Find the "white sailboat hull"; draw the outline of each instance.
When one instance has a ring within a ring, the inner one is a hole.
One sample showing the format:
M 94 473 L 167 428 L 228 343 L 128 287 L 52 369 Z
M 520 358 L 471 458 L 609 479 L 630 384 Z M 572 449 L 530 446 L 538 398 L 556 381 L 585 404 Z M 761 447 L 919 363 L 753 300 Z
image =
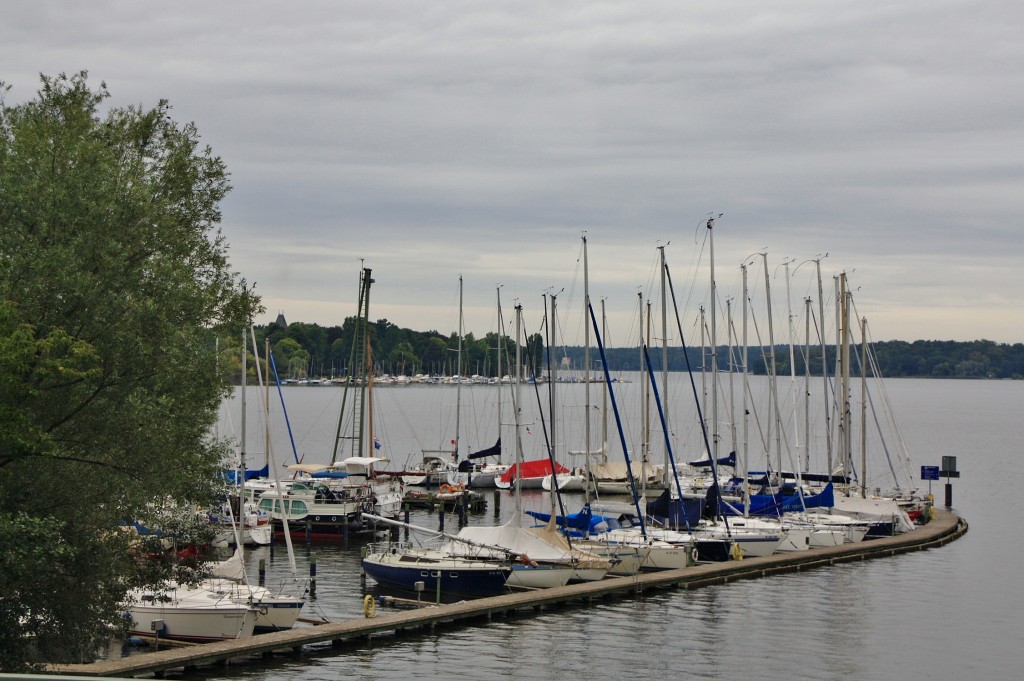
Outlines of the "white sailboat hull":
M 536 566 L 514 565 L 511 573 L 506 582 L 509 587 L 527 589 L 550 588 L 565 586 L 573 576 L 574 570 L 570 567 L 555 565 L 540 565 Z
M 173 590 L 165 602 L 156 593 L 136 592 L 129 594 L 130 601 L 125 613 L 131 618 L 130 635 L 149 636 L 157 634 L 162 638 L 195 642 L 206 642 L 249 637 L 253 635 L 258 613 L 256 609 L 247 605 L 240 605 L 226 598 L 209 599 L 209 593 L 202 590 L 186 590 L 182 595 Z
M 556 476 L 557 487 L 561 491 L 583 491 L 585 487 L 585 477 L 573 474 L 560 474 Z M 544 491 L 552 491 L 552 475 L 542 477 L 541 486 Z

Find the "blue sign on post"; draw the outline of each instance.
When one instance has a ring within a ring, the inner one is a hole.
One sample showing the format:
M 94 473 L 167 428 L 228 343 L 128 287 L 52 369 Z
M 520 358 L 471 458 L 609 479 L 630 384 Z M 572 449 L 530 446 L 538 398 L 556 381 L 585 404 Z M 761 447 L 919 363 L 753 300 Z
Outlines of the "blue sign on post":
M 921 466 L 921 480 L 940 480 L 939 468 L 938 466 Z

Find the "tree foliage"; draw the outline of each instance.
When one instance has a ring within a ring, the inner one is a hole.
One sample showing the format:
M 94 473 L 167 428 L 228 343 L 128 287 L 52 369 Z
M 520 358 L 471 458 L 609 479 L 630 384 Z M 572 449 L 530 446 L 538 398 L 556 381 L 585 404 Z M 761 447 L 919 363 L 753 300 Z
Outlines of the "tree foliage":
M 0 539 L 5 554 L 0 563 L 0 638 L 4 643 L 0 667 L 10 671 L 27 663 L 30 648 L 52 662 L 89 659 L 96 643 L 121 621 L 120 601 L 126 588 L 155 574 L 139 568 L 118 525 L 128 519 L 148 519 L 157 500 L 172 499 L 188 504 L 205 499 L 224 446 L 209 437 L 232 367 L 218 363 L 215 329 L 236 337 L 259 303 L 228 265 L 225 241 L 217 229 L 220 202 L 230 188 L 223 162 L 200 144 L 196 126 L 173 123 L 167 101 L 149 109 L 133 106 L 100 110 L 109 96 L 104 84 L 92 89 L 85 73 L 44 78 L 35 100 L 11 107 L 0 98 Z
M 461 373 L 454 365 L 459 342 L 456 332 L 445 336 L 436 331 L 418 331 L 400 328 L 385 319 L 369 324 L 376 373 L 410 375 L 418 373 L 451 375 L 455 373 L 494 376 L 500 365 L 503 374 L 510 374 L 510 361 L 515 351 L 515 340 L 491 332 L 479 340 L 467 333 L 463 339 L 463 363 Z M 889 377 L 1004 378 L 1024 379 L 1024 343 L 1002 344 L 987 340 L 969 341 L 918 341 L 883 341 L 872 344 L 880 374 Z M 286 345 L 275 355 L 279 368 L 302 347 L 312 376 L 344 376 L 350 356 L 355 318 L 347 318 L 343 325 L 325 328 L 310 324 L 301 324 L 302 333 L 289 336 L 274 323 L 257 330 L 257 334 L 273 339 L 291 337 L 297 345 Z M 533 333 L 522 347 L 526 375 L 545 375 L 548 360 L 542 335 Z M 698 371 L 710 361 L 709 352 L 691 346 L 686 353 L 679 347 L 671 347 L 668 354 L 669 371 L 686 371 L 689 366 Z M 606 348 L 609 369 L 614 372 L 643 370 L 641 355 L 637 348 Z M 581 372 L 584 360 L 584 349 L 577 346 L 552 347 L 552 362 Z M 768 372 L 771 354 L 768 347 L 751 347 L 748 352 L 751 374 L 762 375 Z M 727 347 L 720 347 L 717 354 L 721 370 L 740 370 L 740 351 L 734 347 L 731 360 Z M 779 345 L 775 352 L 776 373 L 789 376 L 789 347 Z M 322 329 L 330 343 L 323 356 L 317 354 L 323 346 L 320 340 L 307 346 L 299 338 L 322 338 L 309 332 L 310 326 Z M 820 375 L 822 364 L 820 347 L 814 346 L 807 355 L 812 375 Z M 794 351 L 796 374 L 804 374 L 805 352 L 801 346 Z M 835 370 L 835 347 L 829 344 L 826 348 L 826 365 L 830 374 Z M 661 369 L 661 351 L 650 353 L 655 370 Z M 592 348 L 592 371 L 600 371 L 600 364 L 596 350 Z M 860 361 L 858 346 L 853 354 L 855 363 Z M 499 366 L 497 348 L 503 348 Z

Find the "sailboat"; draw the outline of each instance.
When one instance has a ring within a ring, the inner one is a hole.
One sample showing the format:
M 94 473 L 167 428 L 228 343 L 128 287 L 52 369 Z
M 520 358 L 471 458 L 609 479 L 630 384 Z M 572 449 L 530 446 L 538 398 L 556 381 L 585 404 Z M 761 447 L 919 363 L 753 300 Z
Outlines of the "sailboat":
M 868 494 L 867 447 L 866 441 L 868 396 L 866 381 L 868 364 L 866 320 L 862 320 L 861 332 L 862 354 L 861 359 L 862 400 L 861 419 L 861 464 L 857 472 L 860 482 L 859 486 L 848 485 L 837 497 L 833 512 L 870 523 L 868 537 L 892 535 L 912 530 L 914 526 L 908 511 L 918 514 L 924 502 L 910 493 L 898 489 L 889 494 Z M 850 406 L 851 343 L 850 314 L 852 295 L 848 290 L 846 273 L 842 272 L 838 280 L 837 304 L 838 362 L 839 395 L 836 408 L 841 409 L 838 426 L 839 454 L 844 476 L 852 479 L 854 471 L 852 436 L 852 416 Z
M 290 532 L 297 537 L 307 537 L 314 541 L 344 541 L 351 531 L 365 530 L 361 513 L 368 512 L 396 518 L 401 509 L 403 490 L 401 479 L 378 471 L 375 467 L 388 461 L 387 457 L 367 456 L 365 452 L 378 450 L 382 445 L 374 436 L 372 424 L 372 360 L 369 350 L 369 336 L 366 329 L 369 323 L 369 293 L 372 282 L 371 269 L 363 267 L 360 274 L 359 311 L 353 348 L 352 366 L 356 369 L 352 426 L 352 434 L 344 436 L 352 442 L 352 456 L 338 460 L 343 424 L 346 415 L 343 401 L 331 463 L 323 464 L 296 463 L 288 466 L 294 477 L 288 487 L 276 486 L 260 494 L 260 508 L 272 514 L 276 534 L 284 533 L 284 519 L 290 523 Z
M 244 569 L 243 549 L 238 546 L 232 556 L 226 560 L 216 563 L 211 569 L 211 576 L 199 582 L 197 588 L 207 591 L 209 598 L 226 598 L 239 605 L 249 606 L 256 609 L 256 621 L 254 625 L 254 633 L 262 633 L 290 629 L 295 625 L 305 601 L 304 595 L 295 596 L 283 593 L 274 593 L 262 585 L 254 585 L 250 583 Z M 289 544 L 288 548 L 294 580 L 294 558 Z
M 667 497 L 658 501 L 668 508 L 668 515 L 682 519 L 687 525 L 687 532 L 655 527 L 648 533 L 645 515 L 646 508 L 641 508 L 635 480 L 633 484 L 634 514 L 619 508 L 617 516 L 606 519 L 637 530 L 645 537 L 649 536 L 674 543 L 681 543 L 696 549 L 700 560 L 723 560 L 732 555 L 733 547 L 740 546 L 737 550 L 749 555 L 766 555 L 774 551 L 783 539 L 778 533 L 773 535 L 747 530 L 733 531 L 728 521 L 705 519 L 694 525 L 689 522 L 688 513 L 680 512 L 686 500 L 675 464 L 663 407 L 659 398 L 647 348 L 645 342 L 643 352 L 650 385 L 653 389 L 665 438 L 666 458 L 671 465 L 673 481 Z M 690 381 L 693 390 L 706 451 L 712 452 L 703 418 L 692 371 L 689 371 Z M 672 291 L 663 249 L 661 257 L 663 301 L 667 301 L 665 280 Z M 713 518 L 721 516 L 716 503 L 705 505 L 705 513 Z M 598 339 L 599 351 L 604 352 L 592 307 L 589 313 Z M 718 489 L 716 467 L 712 465 L 712 475 L 715 479 L 714 492 Z M 681 340 L 683 335 L 677 311 L 675 320 Z M 619 427 L 623 450 L 628 450 L 619 423 Z M 681 508 L 679 512 L 671 512 L 673 505 Z M 614 405 L 614 390 L 609 390 Z M 672 292 L 673 307 L 678 311 Z M 667 343 L 667 333 L 663 330 L 663 337 Z M 626 462 L 629 468 L 630 460 L 627 453 Z M 616 409 L 616 421 L 619 422 L 619 416 Z M 670 497 L 674 490 L 676 498 Z M 666 475 L 670 466 L 666 465 Z
M 129 621 L 128 634 L 132 636 L 156 637 L 199 643 L 231 639 L 247 638 L 253 635 L 258 610 L 250 604 L 238 604 L 226 595 L 214 594 L 205 589 L 185 586 L 170 582 L 153 589 L 138 589 L 129 591 L 126 597 L 125 614 Z
M 241 537 L 243 526 L 234 516 L 233 509 L 230 505 L 227 509 L 235 538 L 235 552 L 226 560 L 213 564 L 210 570 L 210 577 L 200 582 L 198 587 L 207 590 L 214 597 L 225 597 L 240 605 L 247 605 L 257 609 L 257 617 L 253 631 L 260 633 L 289 629 L 295 625 L 305 601 L 305 588 L 299 596 L 282 593 L 274 593 L 262 585 L 253 585 L 246 574 L 244 562 L 244 542 Z M 298 584 L 294 555 L 290 538 L 286 532 L 286 546 L 293 583 Z M 252 333 L 254 355 L 257 359 L 256 367 L 258 380 L 263 383 L 264 378 L 260 371 L 258 347 L 255 342 L 255 333 Z M 268 436 L 266 452 L 268 470 L 273 459 Z M 245 382 L 243 378 L 241 401 L 244 416 L 246 410 Z M 276 466 L 273 475 L 275 482 L 279 482 Z M 242 438 L 242 450 L 244 451 L 245 433 L 243 427 Z M 243 331 L 243 350 L 245 347 L 245 335 Z M 269 361 L 269 344 L 267 356 Z
M 437 599 L 457 597 L 477 597 L 497 595 L 508 592 L 507 580 L 512 576 L 514 562 L 518 557 L 498 547 L 491 546 L 445 533 L 370 514 L 364 514 L 368 520 L 405 528 L 431 537 L 448 539 L 446 544 L 431 546 L 415 546 L 407 542 L 391 541 L 371 544 L 366 547 L 361 563 L 363 570 L 381 586 L 406 592 L 423 592 L 434 593 Z
M 291 627 L 295 623 L 304 599 L 272 594 L 263 587 L 251 587 L 245 577 L 240 530 L 234 518 L 232 506 L 228 505 L 226 510 L 232 525 L 236 547 L 232 558 L 213 566 L 211 577 L 190 585 L 167 581 L 153 588 L 130 590 L 126 597 L 125 612 L 131 635 L 150 636 L 193 642 L 206 642 L 250 637 L 256 630 L 271 630 Z M 243 414 L 241 445 L 243 463 L 245 447 L 245 380 L 240 390 Z M 246 330 L 242 331 L 243 376 L 246 370 Z
M 553 489 L 552 475 L 560 482 L 557 489 L 564 489 L 568 486 L 577 487 L 577 483 L 571 480 L 572 472 L 551 455 L 546 455 L 537 459 L 525 460 L 520 456 L 521 452 L 517 449 L 517 459 L 502 476 L 496 479 L 495 484 L 499 489 L 543 489 L 549 491 Z M 555 370 L 549 359 L 549 373 L 547 383 L 549 391 L 549 411 L 551 415 L 548 419 L 552 426 L 551 437 L 558 439 L 554 429 L 557 422 L 554 416 L 555 404 L 553 395 L 556 383 Z M 548 327 L 551 331 L 551 338 L 547 344 L 549 354 L 554 343 L 555 327 L 555 296 L 551 296 L 552 300 L 551 322 Z M 517 366 L 517 385 L 521 380 L 522 368 Z M 539 390 L 538 384 L 534 381 L 533 386 Z M 517 400 L 515 408 L 520 408 Z
M 516 515 L 505 524 L 497 526 L 465 527 L 457 535 L 474 543 L 496 546 L 512 554 L 528 557 L 510 578 L 510 584 L 521 586 L 557 586 L 571 581 L 594 581 L 604 577 L 615 562 L 607 558 L 575 547 L 558 530 L 552 521 L 541 527 L 522 527 L 521 522 L 521 491 L 526 480 L 518 476 L 512 481 L 516 488 Z M 521 327 L 522 307 L 516 305 L 516 350 L 513 409 L 515 416 L 516 461 L 514 467 L 520 471 L 523 457 L 520 419 L 522 375 Z
M 362 569 L 380 585 L 405 592 L 428 591 L 447 597 L 479 597 L 497 595 L 507 592 L 507 580 L 512 571 L 511 562 L 501 564 L 489 558 L 475 559 L 470 557 L 454 556 L 443 550 L 419 548 L 400 543 L 391 543 L 383 545 L 371 544 L 362 560 Z
M 611 383 L 604 346 L 593 308 L 589 301 L 589 296 L 585 296 L 587 309 L 600 353 L 608 391 L 631 484 L 632 506 L 622 505 L 622 513 L 617 517 L 600 515 L 592 511 L 595 505 L 587 505 L 583 511 L 584 517 L 593 515 L 594 521 L 586 528 L 591 539 L 614 546 L 641 551 L 643 558 L 640 568 L 651 570 L 684 568 L 696 561 L 697 553 L 692 539 L 684 535 L 660 529 L 657 537 L 648 530 L 645 510 L 634 479 L 631 473 L 631 461 L 614 390 Z
M 268 514 L 259 509 L 258 505 L 247 492 L 246 483 L 249 479 L 265 478 L 270 468 L 266 465 L 260 470 L 247 470 L 246 429 L 246 391 L 248 371 L 247 364 L 246 335 L 243 331 L 242 376 L 240 388 L 241 413 L 241 432 L 239 440 L 238 467 L 221 472 L 226 484 L 220 507 L 211 509 L 207 515 L 216 532 L 213 542 L 214 546 L 234 546 L 238 540 L 247 545 L 269 545 L 273 539 L 273 528 Z M 267 450 L 269 454 L 269 436 Z
M 459 472 L 468 474 L 469 479 L 468 483 L 470 488 L 496 488 L 496 481 L 509 470 L 509 465 L 502 462 L 502 394 L 505 382 L 511 383 L 511 379 L 502 375 L 502 359 L 506 353 L 504 324 L 502 315 L 501 286 L 497 287 L 498 340 L 496 370 L 497 380 L 497 401 L 496 410 L 498 426 L 498 437 L 494 446 L 469 453 L 466 460 L 459 462 Z M 489 461 L 493 456 L 497 461 Z

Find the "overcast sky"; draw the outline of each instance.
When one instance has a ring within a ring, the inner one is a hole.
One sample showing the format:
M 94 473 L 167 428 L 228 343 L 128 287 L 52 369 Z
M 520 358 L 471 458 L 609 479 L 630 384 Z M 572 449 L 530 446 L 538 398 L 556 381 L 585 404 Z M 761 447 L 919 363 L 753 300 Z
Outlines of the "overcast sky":
M 233 267 L 258 288 L 270 320 L 282 311 L 289 320 L 335 325 L 354 312 L 360 263 L 374 269 L 371 316 L 418 330 L 455 331 L 458 321 L 458 277 L 464 277 L 465 329 L 478 335 L 496 330 L 496 287 L 500 286 L 506 322 L 516 301 L 523 305 L 527 331 L 539 331 L 544 292 L 556 292 L 561 313 L 582 305 L 581 235 L 588 237 L 591 298 L 606 299 L 612 346 L 636 335 L 638 299 L 658 304 L 656 247 L 665 246 L 686 330 L 708 300 L 707 216 L 718 213 L 714 244 L 719 311 L 731 297 L 738 315 L 742 263 L 751 261 L 751 298 L 763 306 L 766 284 L 760 252 L 767 253 L 772 304 L 778 315 L 787 311 L 784 262 L 791 262 L 790 304 L 797 315 L 805 296 L 817 294 L 812 259 L 820 258 L 827 296 L 839 271 L 849 273 L 857 308 L 875 339 L 1024 340 L 1024 5 L 1018 1 L 756 2 L 185 2 L 6 0 L 0 7 L 0 78 L 13 88 L 4 97 L 9 106 L 35 97 L 40 76 L 87 70 L 94 86 L 105 80 L 115 106 L 171 101 L 175 121 L 192 122 L 231 171 L 233 190 L 223 205 L 223 226 Z M 560 317 L 569 343 L 579 338 L 579 321 Z

